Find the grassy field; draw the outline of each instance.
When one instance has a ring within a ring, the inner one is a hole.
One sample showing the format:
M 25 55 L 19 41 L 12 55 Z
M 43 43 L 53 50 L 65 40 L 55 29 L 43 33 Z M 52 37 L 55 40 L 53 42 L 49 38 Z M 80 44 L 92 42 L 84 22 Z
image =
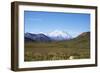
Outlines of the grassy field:
M 73 40 L 71 41 L 67 41 L 53 42 L 29 42 L 25 43 L 25 52 L 24 56 L 25 54 L 25 59 L 23 60 L 28 61 L 36 61 L 51 60 L 65 60 L 70 59 L 71 56 L 73 56 L 73 59 L 79 59 L 90 58 L 90 55 L 89 42 L 84 41 L 86 40 L 74 42 Z M 80 43 L 81 42 L 83 43 Z

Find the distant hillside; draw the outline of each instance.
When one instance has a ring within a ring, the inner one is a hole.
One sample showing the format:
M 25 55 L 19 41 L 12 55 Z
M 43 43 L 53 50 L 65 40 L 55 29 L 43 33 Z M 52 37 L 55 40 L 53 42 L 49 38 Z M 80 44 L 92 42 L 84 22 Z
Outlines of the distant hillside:
M 25 33 L 24 39 L 25 37 L 25 42 L 50 42 L 52 40 L 50 38 L 43 34 L 35 34 L 29 33 Z
M 83 33 L 77 36 L 76 38 L 87 37 L 87 38 L 90 37 L 90 32 L 83 32 Z
M 70 40 L 68 42 L 69 47 L 82 48 L 90 48 L 90 32 L 84 32 L 78 36 L 77 37 Z

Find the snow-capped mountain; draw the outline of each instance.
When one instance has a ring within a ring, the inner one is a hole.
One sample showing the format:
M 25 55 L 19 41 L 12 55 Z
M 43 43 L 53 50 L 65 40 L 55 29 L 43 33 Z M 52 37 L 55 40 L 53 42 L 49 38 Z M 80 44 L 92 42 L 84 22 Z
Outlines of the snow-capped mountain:
M 55 30 L 55 31 L 48 33 L 40 33 L 36 34 L 32 33 L 25 33 L 25 41 L 32 41 L 43 42 L 56 41 L 69 40 L 71 39 L 71 36 L 67 33 L 63 31 L 61 31 Z
M 70 36 L 67 32 L 56 30 L 55 31 L 48 33 L 47 36 L 49 37 L 53 40 L 59 40 L 57 41 L 64 40 L 68 40 L 72 38 L 71 35 Z

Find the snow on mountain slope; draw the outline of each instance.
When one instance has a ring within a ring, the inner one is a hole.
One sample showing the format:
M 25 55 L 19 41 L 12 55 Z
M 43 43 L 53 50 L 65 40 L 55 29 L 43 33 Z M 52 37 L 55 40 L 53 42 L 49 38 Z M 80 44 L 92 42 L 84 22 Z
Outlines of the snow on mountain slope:
M 51 39 L 56 40 L 67 40 L 71 39 L 71 37 L 68 33 L 63 31 L 55 30 L 55 31 L 48 33 L 47 36 L 49 36 Z
M 55 30 L 55 31 L 48 33 L 40 33 L 36 34 L 32 33 L 25 33 L 25 39 L 31 41 L 29 40 L 38 41 L 57 41 L 68 40 L 72 38 L 70 35 L 71 34 L 67 34 L 69 33 L 63 31 Z

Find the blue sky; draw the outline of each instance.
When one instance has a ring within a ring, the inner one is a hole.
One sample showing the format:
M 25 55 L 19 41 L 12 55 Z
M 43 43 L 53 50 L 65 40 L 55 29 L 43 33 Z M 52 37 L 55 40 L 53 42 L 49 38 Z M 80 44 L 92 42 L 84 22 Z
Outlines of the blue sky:
M 25 27 L 24 29 L 26 34 L 26 32 L 37 33 L 43 32 L 46 33 L 51 32 L 57 30 L 63 31 L 68 33 L 74 37 L 80 34 L 80 33 L 90 31 L 90 14 L 86 14 L 80 13 L 82 14 L 76 13 L 70 13 L 54 12 L 49 12 L 33 11 L 24 11 L 24 22 Z

